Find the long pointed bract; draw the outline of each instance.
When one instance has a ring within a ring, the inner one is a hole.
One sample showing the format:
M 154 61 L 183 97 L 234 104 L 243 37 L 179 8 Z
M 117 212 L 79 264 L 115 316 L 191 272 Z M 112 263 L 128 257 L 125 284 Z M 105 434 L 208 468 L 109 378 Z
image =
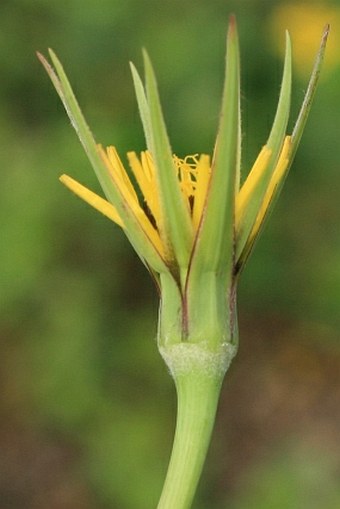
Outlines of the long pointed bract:
M 130 66 L 133 79 L 134 87 L 140 115 L 143 127 L 147 147 L 150 152 L 152 147 L 151 128 L 150 114 L 144 87 L 141 79 L 138 72 L 133 63 L 130 62 Z
M 294 157 L 300 141 L 310 110 L 313 101 L 321 71 L 321 67 L 323 62 L 327 41 L 330 29 L 330 25 L 327 24 L 324 29 L 319 49 L 316 56 L 308 87 L 295 125 L 292 134 L 292 158 Z
M 238 260 L 241 254 L 244 249 L 257 217 L 267 188 L 277 163 L 283 144 L 289 116 L 291 89 L 291 43 L 287 32 L 286 43 L 286 48 L 284 68 L 280 95 L 277 109 L 273 125 L 265 148 L 270 151 L 267 163 L 263 165 L 255 180 L 251 174 L 241 188 L 239 195 L 239 202 L 238 213 L 236 219 L 236 260 Z M 250 185 L 254 188 L 248 189 Z M 253 171 L 257 170 L 256 165 Z
M 85 150 L 105 194 L 108 199 L 116 208 L 126 227 L 125 231 L 131 243 L 142 260 L 146 260 L 147 264 L 159 271 L 166 270 L 166 266 L 164 261 L 157 250 L 141 227 L 137 219 L 132 212 L 128 204 L 123 198 L 121 194 L 111 178 L 103 161 L 99 154 L 94 138 L 89 128 L 81 111 L 72 89 L 61 64 L 54 52 L 50 49 L 50 55 L 55 68 L 55 71 L 44 57 L 38 53 L 38 57 L 44 66 L 54 85 L 61 99 L 73 126 Z
M 270 213 L 279 195 L 294 158 L 297 149 L 309 114 L 316 90 L 320 74 L 326 47 L 330 26 L 326 25 L 324 29 L 319 49 L 317 53 L 307 90 L 291 137 L 289 141 L 289 152 L 287 155 L 289 161 L 280 179 L 275 185 L 275 189 L 270 198 L 269 202 L 263 215 L 261 223 L 255 235 L 250 235 L 250 238 L 247 244 L 237 260 L 238 270 L 245 264 L 251 252 L 255 242 L 262 229 L 266 219 Z
M 189 259 L 192 245 L 193 233 L 192 225 L 188 208 L 181 193 L 176 169 L 174 164 L 158 93 L 157 84 L 151 62 L 146 52 L 144 53 L 147 101 L 149 109 L 149 114 L 151 130 L 151 150 L 157 169 L 156 173 L 161 207 L 162 223 L 160 230 L 160 235 L 165 234 L 165 242 L 169 243 L 169 248 L 172 249 L 177 264 L 181 267 L 187 266 Z
M 213 271 L 220 271 L 230 280 L 232 267 L 232 256 L 234 241 L 234 214 L 235 192 L 237 187 L 238 153 L 240 130 L 239 126 L 240 122 L 240 90 L 239 49 L 236 22 L 233 16 L 230 21 L 227 42 L 226 71 L 220 122 L 214 158 L 212 165 L 211 177 L 202 218 L 193 255 L 190 278 L 194 277 L 194 273 L 206 270 Z

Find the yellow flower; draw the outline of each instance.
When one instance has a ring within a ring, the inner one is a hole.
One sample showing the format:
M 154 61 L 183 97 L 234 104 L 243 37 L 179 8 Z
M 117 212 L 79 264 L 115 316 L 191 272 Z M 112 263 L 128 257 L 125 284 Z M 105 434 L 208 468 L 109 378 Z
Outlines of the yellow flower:
M 170 272 L 183 293 L 188 289 L 188 274 L 193 279 L 203 272 L 222 273 L 228 287 L 244 264 L 276 195 L 279 191 L 295 154 L 315 90 L 328 32 L 325 31 L 307 92 L 296 124 L 291 136 L 286 134 L 290 106 L 291 84 L 291 52 L 290 39 L 287 33 L 285 59 L 281 90 L 277 110 L 269 137 L 240 190 L 240 153 L 241 149 L 239 48 L 235 18 L 231 18 L 227 41 L 226 73 L 219 129 L 213 155 L 187 156 L 182 159 L 173 154 L 167 135 L 154 72 L 148 54 L 144 54 L 146 81 L 144 85 L 135 67 L 130 65 L 148 149 L 138 156 L 134 151 L 126 154 L 133 178 L 131 179 L 115 148 L 111 146 L 106 149 L 96 143 L 85 121 L 63 69 L 55 54 L 50 51 L 55 70 L 40 54 L 39 56 L 62 100 L 106 195 L 105 200 L 66 175 L 61 176 L 61 181 L 77 195 L 122 227 L 139 255 L 157 280 L 162 273 Z
M 325 62 L 324 71 L 331 71 L 340 64 L 340 7 L 328 1 L 298 1 L 284 2 L 273 9 L 269 21 L 269 27 L 272 39 L 274 43 L 274 47 L 282 47 L 279 43 L 279 36 L 286 27 L 290 32 L 294 46 L 294 61 L 296 65 L 296 72 L 304 77 L 308 75 L 313 55 L 317 48 L 317 42 L 320 26 L 330 23 L 332 27 L 332 36 L 328 42 L 327 55 Z
M 111 146 L 105 150 L 99 145 L 98 150 L 109 172 L 117 183 L 122 194 L 133 211 L 141 226 L 157 250 L 164 259 L 168 259 L 171 255 L 165 242 L 159 198 L 157 193 L 156 170 L 152 155 L 147 151 L 142 152 L 139 159 L 135 152 L 128 152 L 127 156 L 135 181 L 142 196 L 141 200 L 115 148 Z M 187 156 L 183 159 L 173 155 L 174 169 L 177 173 L 178 184 L 189 212 L 192 223 L 194 235 L 197 231 L 201 220 L 211 175 L 211 168 L 210 157 L 205 154 Z M 236 197 L 235 206 L 235 225 L 236 235 L 240 228 L 243 213 L 246 208 L 256 184 L 267 166 L 271 152 L 269 148 L 264 146 Z M 259 211 L 250 235 L 251 241 L 255 237 L 260 228 L 273 195 L 278 184 L 283 178 L 289 163 L 289 151 L 291 138 L 287 136 Z M 63 174 L 60 179 L 68 188 L 90 205 L 124 229 L 124 223 L 115 207 L 109 202 L 86 188 L 69 176 Z

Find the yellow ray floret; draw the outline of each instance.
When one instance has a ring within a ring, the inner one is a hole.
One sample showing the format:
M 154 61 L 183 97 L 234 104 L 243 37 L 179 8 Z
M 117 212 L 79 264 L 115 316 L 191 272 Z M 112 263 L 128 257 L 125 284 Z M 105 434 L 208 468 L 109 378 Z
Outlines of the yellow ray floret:
M 195 192 L 192 211 L 192 219 L 195 232 L 198 228 L 204 210 L 211 173 L 210 157 L 206 154 L 202 154 L 199 159 L 196 166 L 196 179 Z
M 98 211 L 116 223 L 121 227 L 124 228 L 123 223 L 117 211 L 113 205 L 95 193 L 91 191 L 81 184 L 69 176 L 64 174 L 59 179 L 62 183 L 78 196 Z
M 235 209 L 235 228 L 238 233 L 240 226 L 241 222 L 250 202 L 251 202 L 253 193 L 257 186 L 268 164 L 272 151 L 266 146 L 264 146 L 258 156 L 247 178 L 241 188 L 236 198 Z
M 161 210 L 157 188 L 155 169 L 151 155 L 148 151 L 141 152 L 141 159 L 138 158 L 135 152 L 128 152 L 127 156 L 128 158 L 129 164 L 145 201 L 154 220 L 159 230 L 161 230 L 162 221 Z
M 113 181 L 121 196 L 128 206 L 141 227 L 163 258 L 166 254 L 167 249 L 165 244 L 162 241 L 158 231 L 152 223 L 143 209 L 140 204 L 137 194 L 123 165 L 116 150 L 113 146 L 108 147 L 106 151 L 99 145 L 98 150 L 111 176 Z
M 191 213 L 194 231 L 196 231 L 202 216 L 210 178 L 211 174 L 210 159 L 209 155 L 203 154 L 200 157 L 197 154 L 186 156 L 183 160 L 174 155 L 174 162 L 178 172 L 178 176 L 182 193 L 189 209 Z
M 284 178 L 286 173 L 289 168 L 290 158 L 291 140 L 291 136 L 286 136 L 279 158 L 272 176 L 264 197 L 262 203 L 260 210 L 258 214 L 253 228 L 251 232 L 249 238 L 250 242 L 258 232 L 268 210 L 277 189 L 280 184 Z
M 246 180 L 240 190 L 236 198 L 235 223 L 236 232 L 238 232 L 245 212 L 248 206 L 251 201 L 256 188 L 264 172 L 267 168 L 272 152 L 267 146 L 264 146 L 257 158 Z M 286 135 L 282 149 L 267 188 L 260 209 L 249 237 L 251 239 L 258 231 L 273 197 L 277 187 L 284 175 L 289 163 L 289 153 L 291 141 L 291 137 Z

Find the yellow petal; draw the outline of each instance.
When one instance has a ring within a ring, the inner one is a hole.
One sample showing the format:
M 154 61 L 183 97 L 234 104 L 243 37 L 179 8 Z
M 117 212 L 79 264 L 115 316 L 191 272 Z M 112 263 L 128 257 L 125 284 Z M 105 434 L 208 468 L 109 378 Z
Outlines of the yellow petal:
M 291 136 L 286 136 L 278 161 L 269 184 L 264 197 L 260 210 L 258 214 L 253 228 L 250 235 L 250 240 L 256 235 L 262 223 L 269 208 L 270 204 L 279 185 L 284 177 L 289 165 L 290 160 L 289 155 L 291 144 Z
M 272 151 L 266 146 L 264 146 L 258 156 L 248 176 L 236 197 L 235 210 L 236 231 L 238 231 L 239 222 L 242 219 L 244 210 L 247 208 L 248 204 L 251 200 L 253 192 L 257 185 L 263 173 L 267 167 L 269 160 Z
M 191 209 L 190 202 L 195 193 L 196 183 L 196 175 L 197 159 L 197 155 L 189 155 L 182 159 L 174 155 L 173 157 L 174 165 L 178 172 L 178 177 L 182 194 L 189 210 Z
M 211 174 L 210 159 L 209 155 L 202 154 L 197 164 L 196 171 L 197 171 L 196 180 L 196 188 L 195 190 L 192 217 L 194 229 L 197 230 L 201 219 L 205 203 L 209 182 Z
M 113 205 L 95 193 L 91 191 L 81 184 L 69 176 L 64 174 L 59 179 L 62 183 L 78 196 L 98 211 L 116 223 L 123 228 L 124 226 L 122 221 L 118 213 Z
M 151 154 L 147 151 L 141 153 L 141 161 L 137 156 L 135 152 L 128 152 L 127 156 L 129 163 L 145 201 L 153 217 L 159 230 L 161 230 L 162 225 L 160 207 L 156 184 L 154 162 L 153 164 Z
M 165 258 L 165 251 L 166 251 L 158 231 L 150 221 L 150 220 L 143 209 L 140 205 L 137 195 L 115 148 L 113 147 L 108 147 L 106 153 L 100 145 L 98 147 L 99 152 L 113 180 L 121 194 L 122 198 L 126 204 L 131 210 L 143 230 L 155 247 L 161 256 L 161 257 Z
M 174 155 L 173 157 L 175 166 L 178 171 L 178 176 L 182 193 L 191 215 L 194 229 L 197 230 L 203 210 L 211 172 L 210 163 L 210 156 L 203 154 L 198 158 L 198 154 L 193 155 L 189 155 L 182 159 Z
M 132 201 L 138 204 L 138 198 L 124 167 L 115 147 L 109 146 L 106 153 L 102 149 L 101 154 L 105 161 L 107 167 L 113 179 L 119 187 L 121 192 L 125 198 L 129 203 Z

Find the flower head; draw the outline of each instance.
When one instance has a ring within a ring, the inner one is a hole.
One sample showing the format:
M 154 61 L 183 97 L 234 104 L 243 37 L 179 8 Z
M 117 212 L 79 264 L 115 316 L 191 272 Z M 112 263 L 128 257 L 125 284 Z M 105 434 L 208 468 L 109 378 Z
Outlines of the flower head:
M 154 72 L 148 55 L 144 52 L 145 86 L 133 64 L 131 70 L 148 149 L 138 155 L 134 151 L 127 154 L 129 173 L 114 147 L 104 148 L 96 143 L 85 121 L 60 62 L 51 50 L 50 54 L 54 69 L 43 57 L 39 56 L 60 96 L 102 186 L 106 199 L 97 195 L 65 174 L 60 180 L 76 194 L 119 225 L 124 231 L 140 257 L 149 269 L 159 287 L 161 296 L 158 330 L 159 350 L 175 380 L 178 397 L 178 417 L 171 461 L 158 508 L 189 508 L 195 491 L 208 445 L 223 377 L 237 349 L 236 284 L 238 277 L 285 178 L 299 142 L 315 90 L 328 32 L 326 28 L 303 104 L 292 134 L 286 134 L 290 106 L 291 80 L 291 53 L 290 40 L 287 33 L 285 60 L 279 101 L 272 128 L 243 185 L 240 184 L 241 145 L 239 48 L 235 18 L 231 17 L 227 40 L 226 72 L 218 134 L 212 155 L 196 154 L 181 158 L 172 153 L 163 117 Z
M 274 5 L 269 18 L 268 28 L 269 28 L 273 49 L 276 51 L 278 46 L 278 36 L 285 27 L 289 27 L 290 34 L 294 43 L 294 61 L 296 74 L 303 78 L 310 72 L 310 67 L 313 55 L 315 51 L 321 23 L 330 23 L 332 27 L 332 36 L 327 45 L 327 56 L 323 70 L 323 73 L 328 74 L 338 67 L 340 63 L 339 47 L 340 43 L 340 8 L 337 2 L 328 2 L 327 0 L 320 2 L 301 0 L 286 2 L 279 2 Z
M 132 63 L 131 70 L 148 150 L 138 155 L 134 151 L 126 154 L 131 172 L 127 172 L 114 146 L 104 148 L 96 143 L 85 121 L 63 69 L 56 55 L 50 50 L 50 55 L 54 68 L 40 54 L 39 56 L 61 98 L 102 186 L 106 199 L 97 195 L 65 174 L 60 180 L 77 195 L 122 227 L 140 257 L 152 273 L 162 290 L 169 285 L 178 289 L 168 291 L 172 295 L 177 291 L 182 313 L 181 330 L 188 331 L 188 305 L 194 314 L 203 305 L 201 301 L 202 288 L 211 288 L 209 295 L 221 293 L 231 295 L 236 279 L 246 260 L 287 174 L 299 143 L 316 87 L 328 33 L 326 26 L 303 104 L 292 134 L 286 134 L 290 106 L 291 84 L 291 44 L 287 33 L 283 77 L 277 109 L 272 128 L 244 183 L 240 187 L 241 145 L 239 47 L 235 18 L 231 17 L 228 31 L 225 80 L 219 126 L 214 150 L 211 156 L 194 154 L 180 159 L 171 149 L 162 113 L 155 75 L 148 55 L 144 51 L 145 85 Z M 216 302 L 211 308 L 220 308 Z

